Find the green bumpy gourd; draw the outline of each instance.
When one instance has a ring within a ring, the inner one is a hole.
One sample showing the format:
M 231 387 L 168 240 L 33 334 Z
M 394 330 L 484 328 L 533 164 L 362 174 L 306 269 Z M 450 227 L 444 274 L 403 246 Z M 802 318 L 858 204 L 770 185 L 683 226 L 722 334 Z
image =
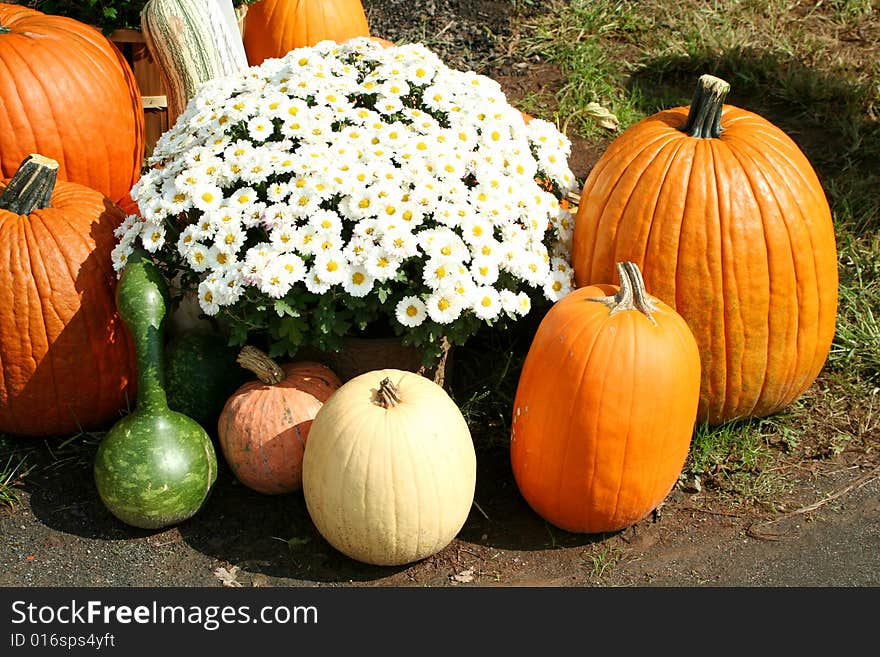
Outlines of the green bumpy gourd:
M 119 313 L 131 332 L 135 348 L 138 373 L 137 407 L 134 411 L 117 422 L 104 437 L 98 449 L 94 465 L 94 476 L 100 498 L 111 513 L 127 524 L 146 529 L 156 529 L 176 524 L 193 516 L 204 504 L 216 480 L 217 458 L 211 439 L 202 427 L 191 418 L 169 408 L 164 387 L 164 366 L 163 359 L 164 329 L 169 297 L 165 282 L 145 251 L 135 250 L 129 257 L 117 287 L 116 300 Z
M 240 366 L 236 360 L 239 349 L 228 345 L 226 337 L 222 333 L 201 329 L 190 329 L 177 334 L 166 344 L 164 356 L 165 389 L 169 407 L 194 419 L 212 436 L 216 435 L 218 419 L 227 400 L 251 376 L 251 372 Z

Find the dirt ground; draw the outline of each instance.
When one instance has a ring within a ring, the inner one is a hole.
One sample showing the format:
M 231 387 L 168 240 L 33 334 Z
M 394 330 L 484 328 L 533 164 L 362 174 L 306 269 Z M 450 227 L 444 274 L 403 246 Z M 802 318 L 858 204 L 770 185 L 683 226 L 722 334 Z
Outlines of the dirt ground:
M 312 526 L 301 493 L 269 498 L 240 486 L 223 463 L 214 491 L 203 509 L 191 520 L 165 531 L 148 532 L 127 527 L 111 516 L 97 496 L 91 473 L 94 445 L 72 450 L 59 445 L 36 452 L 17 507 L 0 507 L 0 586 L 532 586 L 555 587 L 620 586 L 880 586 L 880 450 L 858 447 L 830 457 L 787 464 L 790 487 L 775 499 L 776 511 L 734 503 L 715 487 L 677 486 L 659 510 L 627 530 L 608 535 L 574 535 L 554 528 L 534 514 L 519 494 L 510 471 L 506 443 L 502 440 L 479 449 L 476 502 L 459 536 L 445 550 L 419 563 L 397 568 L 372 567 L 352 561 L 329 546 Z M 513 60 L 506 47 L 517 31 L 506 1 L 365 0 L 373 34 L 391 39 L 428 40 L 450 65 L 478 70 L 500 80 L 512 101 L 553 84 L 559 73 L 544 64 Z M 606 144 L 576 140 L 570 164 L 581 181 Z

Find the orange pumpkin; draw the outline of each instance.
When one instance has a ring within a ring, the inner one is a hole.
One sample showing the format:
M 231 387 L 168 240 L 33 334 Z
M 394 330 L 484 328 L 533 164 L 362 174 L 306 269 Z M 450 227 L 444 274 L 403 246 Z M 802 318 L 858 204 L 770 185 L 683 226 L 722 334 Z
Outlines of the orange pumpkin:
M 723 103 L 730 86 L 720 79 L 704 75 L 691 105 L 660 112 L 630 127 L 611 144 L 590 172 L 583 187 L 574 228 L 572 259 L 577 286 L 610 281 L 617 261 L 630 260 L 638 264 L 652 293 L 676 309 L 686 320 L 699 343 L 702 361 L 700 420 L 715 424 L 742 417 L 770 415 L 792 402 L 814 381 L 827 358 L 835 329 L 838 281 L 836 244 L 829 206 L 819 181 L 806 156 L 784 132 L 757 114 Z
M 620 287 L 607 284 L 578 288 L 554 304 L 540 323 L 524 362 L 514 400 L 510 449 L 511 463 L 517 486 L 529 505 L 544 519 L 567 531 L 589 533 L 610 532 L 631 526 L 656 508 L 675 484 L 686 459 L 694 427 L 700 388 L 700 363 L 697 345 L 685 321 L 667 305 L 647 295 L 639 269 L 632 263 L 620 263 Z
M 123 219 L 123 212 L 101 193 L 81 185 L 56 180 L 57 162 L 40 156 L 31 156 L 11 180 L 0 181 L 0 398 L 0 432 L 32 436 L 69 434 L 81 429 L 106 429 L 133 400 L 136 377 L 133 347 L 127 330 L 116 310 L 115 292 L 117 281 L 110 255 L 116 242 L 113 232 Z
M 228 399 L 218 419 L 218 437 L 224 457 L 238 480 L 250 488 L 264 494 L 280 494 L 293 492 L 302 489 L 302 460 L 309 431 L 316 414 L 323 404 L 342 383 L 334 372 L 321 363 L 306 361 L 278 365 L 259 350 L 246 345 L 241 352 L 237 361 L 255 373 L 259 379 L 242 384 Z
M 327 39 L 341 42 L 357 36 L 370 36 L 366 15 L 361 0 L 262 0 L 249 7 L 244 19 L 242 36 L 248 62 L 251 66 L 261 64 L 265 59 L 279 57 L 296 48 L 310 46 Z
M 4 71 L 0 83 L 0 177 L 12 177 L 23 159 L 31 153 L 39 153 L 58 162 L 58 180 L 80 183 L 100 192 L 115 202 L 123 198 L 139 178 L 144 154 L 144 119 L 140 93 L 129 65 L 115 46 L 95 28 L 67 17 L 47 14 L 18 5 L 0 3 L 0 67 Z

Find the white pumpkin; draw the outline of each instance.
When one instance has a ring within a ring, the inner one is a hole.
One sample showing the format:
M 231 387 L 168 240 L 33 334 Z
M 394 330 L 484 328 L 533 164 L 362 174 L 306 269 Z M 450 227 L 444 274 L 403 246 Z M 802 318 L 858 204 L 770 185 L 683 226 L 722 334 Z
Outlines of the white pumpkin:
M 452 541 L 465 523 L 473 503 L 476 479 L 476 456 L 470 432 L 460 410 L 440 385 L 415 373 L 392 369 L 367 372 L 346 382 L 320 408 L 312 425 L 303 458 L 303 492 L 308 511 L 318 531 L 331 545 L 354 560 L 377 565 L 404 565 L 438 553 Z

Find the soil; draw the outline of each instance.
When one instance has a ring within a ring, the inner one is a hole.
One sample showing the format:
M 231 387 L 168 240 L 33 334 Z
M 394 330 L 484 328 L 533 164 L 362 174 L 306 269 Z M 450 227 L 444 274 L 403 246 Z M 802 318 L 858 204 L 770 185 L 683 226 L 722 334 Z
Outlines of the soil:
M 413 565 L 391 568 L 369 566 L 352 561 L 329 546 L 312 526 L 301 493 L 266 497 L 241 486 L 222 463 L 216 486 L 203 509 L 191 520 L 163 531 L 142 531 L 124 525 L 111 516 L 97 496 L 91 473 L 94 442 L 74 448 L 49 441 L 30 454 L 31 472 L 25 479 L 17 506 L 0 508 L 0 586 L 516 586 L 561 587 L 620 586 L 879 586 L 880 580 L 880 436 L 875 435 L 830 455 L 817 443 L 817 458 L 805 458 L 812 436 L 803 436 L 798 458 L 779 459 L 789 487 L 757 505 L 732 497 L 726 487 L 682 480 L 659 509 L 629 529 L 605 535 L 570 534 L 540 520 L 520 496 L 510 471 L 506 438 L 478 444 L 478 474 L 474 508 L 457 538 L 440 553 Z M 451 66 L 475 70 L 499 79 L 513 102 L 527 94 L 545 92 L 560 80 L 560 73 L 544 62 L 515 60 L 507 49 L 519 26 L 508 1 L 364 0 L 373 33 L 392 40 L 426 40 Z M 607 143 L 573 138 L 572 169 L 582 181 Z M 825 373 L 807 394 L 815 394 L 827 382 Z

